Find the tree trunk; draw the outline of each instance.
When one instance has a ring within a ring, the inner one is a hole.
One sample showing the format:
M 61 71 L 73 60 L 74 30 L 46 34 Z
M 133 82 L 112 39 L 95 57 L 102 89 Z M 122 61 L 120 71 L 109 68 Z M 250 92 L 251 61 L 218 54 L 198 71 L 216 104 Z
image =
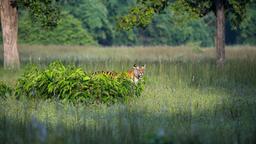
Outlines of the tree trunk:
M 1 18 L 2 30 L 3 38 L 4 58 L 4 67 L 10 69 L 19 68 L 20 64 L 18 51 L 17 44 L 18 24 L 18 17 L 17 8 L 14 3 L 11 3 L 11 0 L 1 0 L 0 5 Z
M 224 0 L 215 0 L 216 12 L 216 43 L 217 61 L 217 65 L 221 67 L 225 66 L 224 65 L 225 59 L 225 13 L 224 4 Z

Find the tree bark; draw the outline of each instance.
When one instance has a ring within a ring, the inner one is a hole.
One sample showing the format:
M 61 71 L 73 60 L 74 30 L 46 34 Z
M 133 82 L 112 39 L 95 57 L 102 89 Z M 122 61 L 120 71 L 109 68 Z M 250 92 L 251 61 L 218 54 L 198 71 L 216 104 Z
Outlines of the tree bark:
M 18 24 L 18 17 L 17 6 L 16 8 L 15 4 L 11 3 L 11 0 L 1 0 L 0 5 L 1 18 L 2 30 L 3 38 L 4 58 L 4 68 L 13 69 L 19 68 L 20 65 L 19 56 L 17 44 Z
M 215 0 L 216 12 L 216 44 L 217 61 L 217 65 L 221 67 L 225 66 L 224 65 L 225 59 L 225 13 L 224 4 L 224 0 Z

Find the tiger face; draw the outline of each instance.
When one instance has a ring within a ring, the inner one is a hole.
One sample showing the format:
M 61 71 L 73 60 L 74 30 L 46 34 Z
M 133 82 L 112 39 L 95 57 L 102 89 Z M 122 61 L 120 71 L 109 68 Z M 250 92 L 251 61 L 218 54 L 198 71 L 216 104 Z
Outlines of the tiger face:
M 146 65 L 141 66 L 137 66 L 136 64 L 134 65 L 132 70 L 128 71 L 128 75 L 130 76 L 132 81 L 136 84 L 139 83 L 137 82 L 143 78 L 143 77 Z
M 134 65 L 133 70 L 134 68 L 134 76 L 138 79 L 142 79 L 144 74 L 145 68 L 146 65 L 140 66 Z

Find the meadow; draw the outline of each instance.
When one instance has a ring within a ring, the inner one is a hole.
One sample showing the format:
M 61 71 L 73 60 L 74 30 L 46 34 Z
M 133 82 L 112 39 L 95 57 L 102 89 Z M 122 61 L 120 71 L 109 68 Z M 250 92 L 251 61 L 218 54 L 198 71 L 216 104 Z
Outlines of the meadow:
M 99 47 L 65 46 L 42 46 L 20 45 L 20 52 L 22 68 L 17 71 L 0 69 L 0 79 L 11 85 L 15 85 L 16 81 L 23 72 L 27 64 L 33 63 L 43 67 L 55 60 L 59 60 L 66 64 L 74 64 L 85 71 L 90 72 L 101 70 L 111 70 L 119 72 L 127 70 L 135 64 L 146 64 L 145 76 L 146 80 L 145 90 L 140 97 L 136 97 L 124 103 L 119 103 L 109 106 L 103 104 L 85 105 L 81 104 L 63 103 L 56 100 L 46 100 L 23 98 L 18 100 L 12 95 L 0 99 L 0 143 L 8 144 L 15 143 L 22 143 L 26 144 L 33 143 L 96 143 L 116 144 L 123 143 L 146 143 L 159 144 L 166 143 L 170 144 L 189 143 L 234 143 L 238 144 L 243 143 L 252 144 L 256 142 L 256 48 L 248 46 L 233 46 L 226 49 L 227 60 L 224 68 L 216 67 L 214 48 L 202 48 L 192 44 L 178 47 L 113 47 L 109 48 Z M 3 63 L 2 56 L 0 62 Z

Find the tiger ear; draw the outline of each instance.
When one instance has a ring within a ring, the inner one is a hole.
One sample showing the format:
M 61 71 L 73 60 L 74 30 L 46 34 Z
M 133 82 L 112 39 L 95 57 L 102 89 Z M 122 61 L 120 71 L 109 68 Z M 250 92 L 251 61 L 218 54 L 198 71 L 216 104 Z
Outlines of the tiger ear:
M 146 66 L 146 65 L 145 63 L 142 67 L 144 70 Z
M 133 66 L 134 69 L 138 67 L 137 66 L 135 63 Z

